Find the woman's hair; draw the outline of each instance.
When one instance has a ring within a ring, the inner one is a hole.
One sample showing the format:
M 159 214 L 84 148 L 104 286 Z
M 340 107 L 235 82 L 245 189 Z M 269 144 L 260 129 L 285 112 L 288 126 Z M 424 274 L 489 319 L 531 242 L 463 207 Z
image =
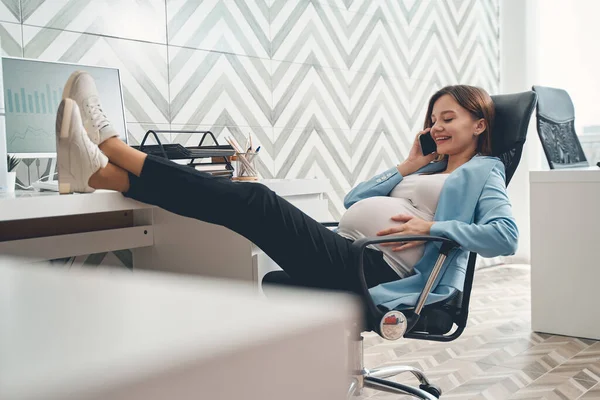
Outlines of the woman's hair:
M 483 155 L 491 155 L 492 151 L 491 142 L 491 132 L 494 120 L 495 112 L 494 104 L 489 94 L 482 88 L 466 85 L 454 85 L 444 87 L 435 93 L 430 99 L 424 123 L 424 129 L 432 127 L 431 116 L 435 102 L 442 96 L 447 94 L 453 97 L 456 102 L 462 107 L 471 113 L 474 119 L 484 119 L 486 123 L 486 130 L 479 135 L 477 145 L 477 153 Z

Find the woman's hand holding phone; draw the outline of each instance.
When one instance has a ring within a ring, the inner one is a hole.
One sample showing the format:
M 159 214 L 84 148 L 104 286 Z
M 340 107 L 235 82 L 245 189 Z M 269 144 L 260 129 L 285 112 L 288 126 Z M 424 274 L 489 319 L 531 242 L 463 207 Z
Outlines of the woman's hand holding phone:
M 434 152 L 428 155 L 423 155 L 420 142 L 419 137 L 423 134 L 429 133 L 430 129 L 431 128 L 427 128 L 416 135 L 415 139 L 411 148 L 408 156 L 401 164 L 397 166 L 398 171 L 402 176 L 406 176 L 417 171 L 418 170 L 431 162 L 437 156 L 437 152 Z

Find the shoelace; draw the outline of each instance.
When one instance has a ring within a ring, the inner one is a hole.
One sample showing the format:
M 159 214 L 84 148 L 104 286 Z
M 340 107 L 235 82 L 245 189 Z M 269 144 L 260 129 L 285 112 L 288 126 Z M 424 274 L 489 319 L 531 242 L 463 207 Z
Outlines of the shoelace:
M 106 115 L 103 111 L 100 103 L 98 97 L 92 97 L 88 99 L 87 106 L 94 128 L 100 130 L 106 126 L 110 125 L 110 121 L 108 119 Z

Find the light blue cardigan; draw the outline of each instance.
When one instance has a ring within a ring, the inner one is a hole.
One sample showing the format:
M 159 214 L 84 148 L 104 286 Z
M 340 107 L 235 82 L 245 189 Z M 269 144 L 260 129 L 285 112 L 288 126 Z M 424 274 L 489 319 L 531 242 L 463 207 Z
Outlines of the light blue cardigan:
M 449 174 L 442 188 L 430 235 L 449 238 L 457 242 L 461 247 L 451 252 L 445 262 L 426 304 L 430 304 L 444 300 L 463 288 L 469 251 L 475 252 L 484 257 L 490 257 L 515 254 L 518 242 L 518 231 L 506 191 L 504 166 L 498 158 L 485 156 L 476 156 Z M 369 290 L 376 304 L 391 309 L 401 309 L 414 306 L 439 254 L 440 243 L 428 241 L 425 245 L 424 255 L 414 267 L 415 275 L 399 280 L 378 285 Z M 346 195 L 344 202 L 346 208 L 363 199 L 375 196 L 388 196 L 394 187 L 404 179 L 395 167 L 358 185 Z M 415 173 L 440 172 L 446 168 L 446 160 L 428 164 Z

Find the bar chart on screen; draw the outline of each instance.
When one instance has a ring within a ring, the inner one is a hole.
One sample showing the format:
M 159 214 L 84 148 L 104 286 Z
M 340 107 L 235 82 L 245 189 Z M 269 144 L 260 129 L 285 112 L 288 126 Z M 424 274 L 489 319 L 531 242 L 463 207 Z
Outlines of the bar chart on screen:
M 22 87 L 17 91 L 13 93 L 13 90 L 9 89 L 5 89 L 5 102 L 6 112 L 14 113 L 47 114 L 54 114 L 60 102 L 60 94 L 62 90 L 60 87 L 51 89 L 50 85 L 46 83 L 46 87 L 41 90 L 35 90 L 29 91 Z

